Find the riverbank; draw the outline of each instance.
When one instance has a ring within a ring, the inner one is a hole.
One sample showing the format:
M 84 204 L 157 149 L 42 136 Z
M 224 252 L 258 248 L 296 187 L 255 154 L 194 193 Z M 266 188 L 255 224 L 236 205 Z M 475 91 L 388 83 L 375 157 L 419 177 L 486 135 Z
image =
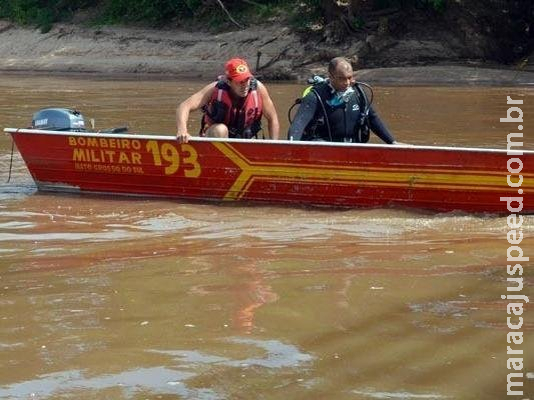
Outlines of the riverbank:
M 153 29 L 118 27 L 105 27 L 95 28 L 71 24 L 56 24 L 47 34 L 41 34 L 39 30 L 20 27 L 5 21 L 0 21 L 0 71 L 16 73 L 85 74 L 128 76 L 142 75 L 164 78 L 212 79 L 220 73 L 222 65 L 227 58 L 237 55 L 246 58 L 258 75 L 267 80 L 303 80 L 314 73 L 324 73 L 324 66 L 328 59 L 341 54 L 355 61 L 364 54 L 390 61 L 391 68 L 363 68 L 358 73 L 358 79 L 376 83 L 422 85 L 466 85 L 471 84 L 494 85 L 534 85 L 534 63 L 526 64 L 519 68 L 485 64 L 479 61 L 458 61 L 453 49 L 438 41 L 412 40 L 399 40 L 386 46 L 379 38 L 369 37 L 364 41 L 355 41 L 334 46 L 327 43 L 316 43 L 293 32 L 289 28 L 274 24 L 217 34 L 199 33 L 173 29 L 158 30 Z

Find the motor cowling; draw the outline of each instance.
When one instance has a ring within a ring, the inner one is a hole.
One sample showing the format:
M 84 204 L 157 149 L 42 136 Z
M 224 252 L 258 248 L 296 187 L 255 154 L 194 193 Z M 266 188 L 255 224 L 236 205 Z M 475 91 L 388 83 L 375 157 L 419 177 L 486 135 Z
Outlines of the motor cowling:
M 32 128 L 42 130 L 65 131 L 71 131 L 82 132 L 86 131 L 84 118 L 81 113 L 73 109 L 59 108 L 46 108 L 34 113 L 32 119 Z

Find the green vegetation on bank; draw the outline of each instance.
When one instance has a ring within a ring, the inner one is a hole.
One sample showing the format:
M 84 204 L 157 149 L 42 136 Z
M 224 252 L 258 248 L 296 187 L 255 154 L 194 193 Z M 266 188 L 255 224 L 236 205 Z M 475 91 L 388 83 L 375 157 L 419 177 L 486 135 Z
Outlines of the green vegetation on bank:
M 140 22 L 155 26 L 159 26 L 178 21 L 209 22 L 223 24 L 228 21 L 227 12 L 246 24 L 246 20 L 266 19 L 286 14 L 301 26 L 321 20 L 323 15 L 331 13 L 334 9 L 343 9 L 335 0 L 330 2 L 322 0 L 302 0 L 298 2 L 286 0 L 224 0 L 220 2 L 213 0 L 94 0 L 4 0 L 0 4 L 0 17 L 25 25 L 36 25 L 46 31 L 55 22 L 69 20 L 77 11 L 91 9 L 96 11 L 93 23 L 125 23 Z M 440 11 L 445 8 L 445 0 L 375 0 L 372 8 L 378 10 L 393 7 L 409 8 L 418 7 L 426 7 Z M 350 8 L 352 14 L 357 13 L 357 1 L 349 2 L 344 6 Z
M 0 4 L 0 18 L 9 20 L 24 25 L 34 25 L 40 27 L 43 32 L 48 31 L 54 22 L 65 20 L 71 17 L 76 10 L 94 6 L 98 1 L 84 0 L 74 0 L 70 1 L 54 0 L 41 1 L 39 0 L 3 0 Z

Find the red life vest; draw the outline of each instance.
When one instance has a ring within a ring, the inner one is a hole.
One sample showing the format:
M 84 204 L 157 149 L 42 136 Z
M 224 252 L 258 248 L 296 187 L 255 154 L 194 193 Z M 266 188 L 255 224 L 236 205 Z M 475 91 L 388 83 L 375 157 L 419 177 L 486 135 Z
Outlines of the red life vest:
M 249 90 L 246 97 L 238 100 L 242 100 L 237 105 L 235 100 L 231 93 L 231 89 L 227 82 L 221 79 L 217 83 L 211 99 L 204 108 L 203 126 L 209 127 L 211 124 L 222 123 L 228 127 L 230 137 L 249 138 L 254 137 L 261 128 L 260 124 L 262 116 L 262 99 L 257 89 L 258 83 L 255 78 L 251 78 Z

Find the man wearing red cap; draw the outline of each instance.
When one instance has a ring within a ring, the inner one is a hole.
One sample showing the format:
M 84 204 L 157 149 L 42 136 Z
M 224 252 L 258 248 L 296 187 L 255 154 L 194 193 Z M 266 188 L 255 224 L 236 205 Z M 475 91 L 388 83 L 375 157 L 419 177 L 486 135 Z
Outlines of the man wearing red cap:
M 218 81 L 211 83 L 182 102 L 176 110 L 177 132 L 178 141 L 186 142 L 191 138 L 186 125 L 191 111 L 201 109 L 204 113 L 201 126 L 201 135 L 213 137 L 249 138 L 256 137 L 261 127 L 260 123 L 263 115 L 267 119 L 270 138 L 279 139 L 279 123 L 275 107 L 265 86 L 254 77 L 245 61 L 238 58 L 232 58 L 225 65 L 225 76 L 219 77 Z

